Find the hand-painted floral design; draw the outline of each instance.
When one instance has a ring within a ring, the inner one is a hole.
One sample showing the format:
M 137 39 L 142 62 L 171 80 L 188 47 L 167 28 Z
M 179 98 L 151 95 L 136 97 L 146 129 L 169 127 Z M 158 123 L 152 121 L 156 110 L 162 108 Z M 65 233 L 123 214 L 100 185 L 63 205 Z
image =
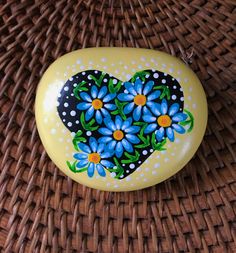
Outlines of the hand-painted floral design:
M 93 116 L 95 112 L 95 118 L 98 124 L 102 124 L 102 118 L 105 117 L 110 117 L 109 110 L 114 110 L 116 109 L 116 105 L 112 103 L 109 103 L 116 97 L 116 93 L 111 94 L 107 94 L 108 90 L 106 86 L 103 86 L 99 91 L 98 89 L 94 84 L 91 88 L 91 94 L 84 92 L 80 92 L 80 96 L 83 101 L 83 102 L 78 103 L 77 108 L 79 110 L 86 110 L 85 117 L 85 121 L 89 121 Z
M 105 144 L 101 143 L 99 145 L 94 137 L 90 137 L 89 141 L 89 145 L 87 145 L 83 143 L 78 143 L 78 148 L 82 151 L 80 152 L 75 154 L 74 157 L 79 162 L 75 165 L 78 169 L 79 170 L 85 168 L 83 167 L 87 167 L 87 173 L 89 177 L 93 177 L 95 169 L 96 171 L 97 169 L 98 174 L 103 177 L 107 176 L 106 175 L 105 169 L 114 167 L 114 164 L 106 159 L 106 158 L 110 158 L 113 154 L 112 152 L 108 152 L 104 150 L 105 148 Z
M 175 131 L 180 134 L 184 134 L 185 132 L 185 128 L 178 123 L 185 121 L 188 117 L 186 114 L 179 111 L 179 104 L 177 103 L 172 104 L 168 110 L 168 105 L 166 99 L 163 99 L 161 104 L 157 104 L 157 106 L 152 108 L 151 109 L 152 113 L 148 112 L 143 116 L 143 120 L 148 123 L 150 124 L 145 128 L 144 133 L 147 134 L 151 133 L 155 131 L 156 139 L 161 142 L 166 135 L 170 141 L 173 142 L 174 140 L 174 131 Z
M 102 177 L 110 175 L 117 179 L 123 179 L 132 173 L 155 151 L 160 151 L 165 150 L 167 141 L 174 142 L 177 135 L 190 133 L 194 126 L 194 118 L 192 114 L 184 108 L 184 96 L 182 88 L 176 79 L 165 73 L 154 70 L 148 70 L 137 72 L 128 82 L 123 82 L 109 74 L 96 70 L 88 70 L 77 74 L 68 80 L 63 87 L 58 98 L 59 105 L 57 110 L 62 121 L 65 125 L 73 134 L 72 143 L 76 151 L 73 161 L 67 161 L 68 168 L 74 173 L 80 173 L 87 172 L 89 177 L 93 177 L 95 173 Z
M 147 106 L 151 108 L 157 106 L 157 102 L 153 102 L 159 97 L 161 93 L 159 90 L 153 91 L 154 81 L 147 81 L 149 82 L 143 84 L 141 80 L 138 77 L 134 83 L 130 82 L 125 82 L 124 85 L 127 91 L 127 93 L 122 93 L 118 95 L 118 99 L 121 101 L 129 102 L 128 103 L 124 108 L 124 113 L 126 114 L 130 114 L 128 113 L 133 112 L 133 117 L 135 121 L 139 120 L 142 114 L 146 114 L 145 113 L 147 109 Z
M 98 142 L 107 144 L 107 150 L 115 150 L 115 155 L 119 158 L 121 157 L 125 149 L 128 153 L 132 153 L 134 149 L 132 144 L 138 144 L 141 140 L 135 135 L 140 131 L 140 127 L 132 125 L 132 118 L 129 118 L 124 121 L 122 120 L 120 116 L 116 116 L 114 121 L 109 118 L 104 119 L 104 123 L 106 127 L 100 128 L 99 128 L 98 132 L 102 134 L 104 136 L 99 138 Z

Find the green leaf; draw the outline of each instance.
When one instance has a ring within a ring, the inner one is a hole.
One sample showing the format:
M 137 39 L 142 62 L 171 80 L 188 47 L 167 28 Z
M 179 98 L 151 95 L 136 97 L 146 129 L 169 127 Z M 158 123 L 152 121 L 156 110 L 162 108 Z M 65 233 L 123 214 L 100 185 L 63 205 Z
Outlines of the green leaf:
M 76 151 L 77 150 L 78 151 L 79 150 L 78 147 L 78 143 L 83 142 L 87 141 L 86 140 L 85 138 L 81 136 L 83 133 L 81 130 L 78 130 L 78 131 L 75 135 L 72 141 L 73 144 Z
M 116 157 L 114 157 L 113 160 L 117 168 L 113 168 L 113 169 L 108 168 L 106 169 L 110 172 L 115 172 L 116 174 L 115 178 L 117 179 L 124 174 L 124 170 L 122 166 L 120 164 Z
M 88 91 L 88 88 L 83 86 L 86 84 L 86 81 L 83 81 L 77 85 L 73 90 L 74 96 L 79 100 L 80 100 L 79 93 L 82 91 Z
M 188 118 L 184 121 L 180 122 L 179 124 L 183 126 L 189 126 L 187 130 L 188 133 L 192 131 L 194 126 L 194 118 L 191 112 L 186 109 L 184 109 L 184 111 L 188 116 Z
M 131 82 L 135 82 L 136 79 L 139 78 L 143 81 L 145 81 L 145 77 L 146 75 L 150 75 L 150 73 L 146 71 L 138 71 L 140 72 L 136 72 L 133 77 L 132 76 Z
M 90 74 L 89 77 L 95 82 L 98 87 L 100 87 L 104 77 L 106 74 L 105 72 L 102 72 L 99 78 L 97 78 L 94 76 Z
M 154 150 L 163 151 L 167 149 L 165 147 L 164 149 L 164 145 L 166 144 L 166 137 L 162 142 L 158 142 L 157 144 L 156 139 L 155 133 L 152 134 L 152 138 L 151 140 L 152 146 Z
M 138 151 L 136 149 L 135 151 L 135 155 L 132 155 L 126 152 L 124 152 L 124 155 L 129 159 L 125 159 L 121 160 L 121 163 L 127 164 L 131 162 L 135 162 L 138 161 L 140 155 Z
M 80 121 L 84 129 L 88 131 L 94 131 L 98 129 L 100 127 L 98 126 L 91 126 L 95 123 L 95 119 L 92 119 L 90 122 L 86 123 L 85 119 L 84 112 L 82 112 L 80 117 Z
M 114 86 L 113 80 L 115 79 L 110 79 L 108 84 L 108 88 L 110 93 L 117 93 L 120 89 L 122 85 L 122 82 L 120 81 Z
M 121 102 L 117 99 L 115 99 L 115 103 L 117 107 L 117 109 L 119 113 L 123 120 L 127 120 L 125 119 L 127 118 L 123 111 L 124 106 L 128 103 L 126 102 Z
M 160 97 L 160 99 L 163 99 L 165 97 L 168 99 L 166 100 L 170 100 L 170 91 L 169 87 L 164 85 L 159 85 L 161 86 L 156 86 L 152 89 L 157 90 L 162 90 Z
M 68 161 L 66 161 L 66 163 L 68 167 L 72 172 L 76 173 L 80 173 L 85 171 L 89 168 L 88 167 L 80 169 L 77 169 L 76 167 L 77 161 L 75 161 L 72 163 L 71 163 Z

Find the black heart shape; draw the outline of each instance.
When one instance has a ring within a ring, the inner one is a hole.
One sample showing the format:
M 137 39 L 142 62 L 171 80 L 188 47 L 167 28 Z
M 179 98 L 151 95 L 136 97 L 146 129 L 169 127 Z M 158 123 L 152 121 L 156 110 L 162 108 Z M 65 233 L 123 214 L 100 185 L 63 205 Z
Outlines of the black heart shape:
M 84 112 L 78 110 L 77 106 L 80 101 L 81 103 L 80 92 L 86 92 L 90 90 L 92 86 L 100 86 L 99 89 L 104 86 L 108 87 L 108 92 L 113 93 L 119 88 L 118 93 L 124 93 L 125 89 L 123 82 L 109 74 L 96 70 L 88 70 L 76 74 L 68 80 L 66 82 L 62 88 L 58 98 L 59 105 L 57 107 L 59 115 L 62 121 L 67 128 L 76 135 L 73 141 L 76 147 L 78 139 L 87 142 L 90 134 L 98 140 L 101 135 L 96 128 L 105 127 L 104 122 L 99 125 L 97 122 L 91 124 L 94 131 L 88 131 L 84 129 L 85 126 L 81 124 L 81 116 Z M 165 96 L 169 96 L 167 100 L 168 108 L 175 103 L 179 104 L 180 111 L 183 111 L 184 102 L 182 89 L 177 80 L 170 75 L 156 70 L 145 70 L 136 73 L 129 81 L 132 82 L 138 78 L 145 79 L 145 84 L 149 81 L 154 81 L 154 87 L 160 87 L 161 95 L 159 98 L 155 99 L 155 102 L 161 103 Z M 138 154 L 139 157 L 137 161 L 127 162 L 127 157 L 122 156 L 119 160 L 121 166 L 120 170 L 114 170 L 118 179 L 122 179 L 132 173 L 150 156 L 153 151 L 152 147 L 146 144 L 145 151 Z M 130 153 L 130 156 L 137 157 L 137 153 Z M 132 112 L 124 116 L 128 118 L 132 116 Z M 114 163 L 113 158 L 109 158 L 106 160 L 110 160 Z M 111 114 L 113 120 L 116 116 Z M 140 122 L 144 122 L 141 117 Z

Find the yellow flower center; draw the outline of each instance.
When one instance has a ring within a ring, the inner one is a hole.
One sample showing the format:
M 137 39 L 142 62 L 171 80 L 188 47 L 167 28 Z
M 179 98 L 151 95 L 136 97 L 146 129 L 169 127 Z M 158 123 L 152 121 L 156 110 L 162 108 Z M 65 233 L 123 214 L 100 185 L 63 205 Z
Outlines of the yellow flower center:
M 164 127 L 168 127 L 170 126 L 172 122 L 171 118 L 167 115 L 162 115 L 158 117 L 157 121 L 160 126 Z
M 92 102 L 92 106 L 95 107 L 93 108 L 97 110 L 102 108 L 103 106 L 103 102 L 99 99 L 94 99 Z
M 134 103 L 139 106 L 139 105 L 144 106 L 146 103 L 146 96 L 144 95 L 139 95 L 141 94 L 137 95 L 134 97 Z
M 88 155 L 88 161 L 93 163 L 98 164 L 100 162 L 101 158 L 99 154 L 97 153 L 92 153 Z
M 123 139 L 124 135 L 123 131 L 119 130 L 115 130 L 117 131 L 114 131 L 113 135 L 114 139 L 119 140 Z

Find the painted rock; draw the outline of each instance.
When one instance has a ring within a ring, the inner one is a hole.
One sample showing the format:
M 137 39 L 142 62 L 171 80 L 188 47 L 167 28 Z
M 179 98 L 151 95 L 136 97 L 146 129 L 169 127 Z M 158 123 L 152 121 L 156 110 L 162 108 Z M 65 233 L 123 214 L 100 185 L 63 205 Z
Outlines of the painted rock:
M 67 175 L 78 182 L 93 188 L 109 191 L 128 191 L 144 188 L 158 183 L 170 177 L 182 168 L 193 156 L 200 144 L 205 131 L 207 120 L 207 104 L 203 89 L 197 77 L 183 62 L 165 53 L 151 50 L 127 48 L 91 48 L 72 52 L 61 57 L 50 66 L 41 79 L 37 92 L 35 112 L 38 131 L 46 151 L 54 163 Z

